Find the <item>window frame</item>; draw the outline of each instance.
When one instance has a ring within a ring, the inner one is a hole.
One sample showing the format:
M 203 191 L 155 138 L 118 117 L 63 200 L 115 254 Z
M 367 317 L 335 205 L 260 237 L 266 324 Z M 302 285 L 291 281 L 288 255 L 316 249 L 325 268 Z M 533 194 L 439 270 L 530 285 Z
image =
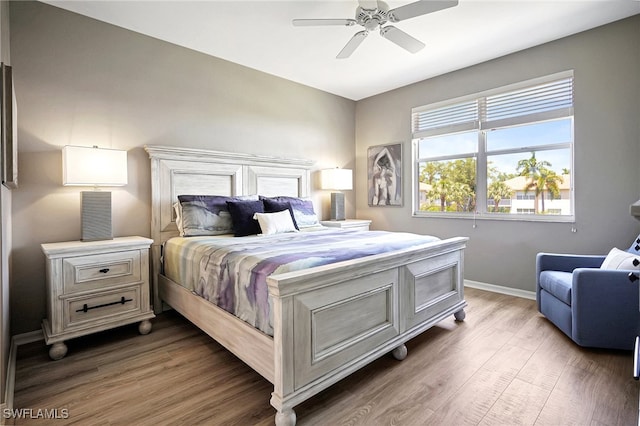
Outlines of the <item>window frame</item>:
M 550 114 L 545 112 L 533 114 L 524 121 L 517 117 L 513 120 L 507 118 L 483 123 L 478 119 L 475 123 L 468 121 L 424 131 L 412 131 L 412 217 L 453 218 L 495 220 L 549 222 L 575 222 L 576 213 L 575 208 L 575 125 L 573 91 L 571 108 L 560 108 Z M 571 215 L 502 213 L 496 212 L 489 212 L 487 196 L 487 157 L 504 154 L 523 152 L 539 152 L 569 148 L 570 178 L 569 200 Z M 420 163 L 427 161 L 443 161 L 466 158 L 476 158 L 476 208 L 474 212 L 454 212 L 424 211 L 420 210 L 420 192 L 419 185 Z M 487 133 L 494 129 L 512 127 L 570 119 L 571 129 L 570 141 L 487 151 Z M 416 115 L 421 112 L 432 111 L 460 104 L 466 104 L 473 101 L 481 103 L 484 98 L 494 96 L 567 79 L 571 79 L 572 88 L 574 83 L 574 70 L 569 70 L 477 93 L 413 108 L 411 112 L 411 123 L 415 125 Z M 478 145 L 476 154 L 465 153 L 431 157 L 419 157 L 419 142 L 424 137 L 450 135 L 475 131 L 478 135 Z

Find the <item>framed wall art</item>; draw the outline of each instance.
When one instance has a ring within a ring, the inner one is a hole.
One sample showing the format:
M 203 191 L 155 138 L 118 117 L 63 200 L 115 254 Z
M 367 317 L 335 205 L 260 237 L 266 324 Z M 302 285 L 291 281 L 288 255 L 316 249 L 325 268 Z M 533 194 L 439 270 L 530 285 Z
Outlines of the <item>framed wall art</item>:
M 368 194 L 368 202 L 369 206 L 403 206 L 402 181 L 402 143 L 394 143 L 396 144 L 382 145 L 369 147 L 367 152 Z
M 0 120 L 0 141 L 2 156 L 2 184 L 11 189 L 17 188 L 18 182 L 17 139 L 17 107 L 13 88 L 12 71 L 11 67 L 3 63 L 0 66 Z

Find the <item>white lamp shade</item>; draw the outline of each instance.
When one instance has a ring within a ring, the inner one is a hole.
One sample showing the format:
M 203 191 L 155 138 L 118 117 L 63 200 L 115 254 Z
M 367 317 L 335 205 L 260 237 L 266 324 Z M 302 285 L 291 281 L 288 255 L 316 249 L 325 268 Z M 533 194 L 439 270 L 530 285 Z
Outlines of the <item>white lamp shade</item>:
M 352 170 L 348 169 L 332 168 L 334 169 L 325 169 L 320 171 L 321 184 L 321 188 L 325 190 L 352 190 Z
M 68 186 L 123 186 L 127 184 L 127 152 L 123 150 L 105 149 L 94 147 L 72 146 L 63 146 L 63 185 Z

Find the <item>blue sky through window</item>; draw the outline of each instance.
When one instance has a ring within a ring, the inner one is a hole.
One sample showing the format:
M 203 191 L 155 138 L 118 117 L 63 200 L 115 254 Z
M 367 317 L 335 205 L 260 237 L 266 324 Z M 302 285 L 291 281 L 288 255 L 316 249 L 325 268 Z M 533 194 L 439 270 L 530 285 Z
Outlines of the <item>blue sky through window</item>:
M 571 119 L 564 119 L 500 129 L 487 132 L 487 151 L 489 166 L 498 168 L 500 172 L 505 173 L 516 174 L 517 161 L 530 157 L 532 151 L 546 145 L 562 143 L 572 143 L 572 124 Z M 421 139 L 418 146 L 418 157 L 423 158 L 430 158 L 452 155 L 466 155 L 476 153 L 478 142 L 477 130 L 463 133 L 445 135 Z M 562 175 L 563 169 L 571 169 L 571 156 L 570 149 L 560 149 L 536 151 L 536 158 L 541 161 L 548 161 L 555 172 Z M 501 155 L 491 155 L 491 151 L 514 149 L 531 147 L 531 151 Z

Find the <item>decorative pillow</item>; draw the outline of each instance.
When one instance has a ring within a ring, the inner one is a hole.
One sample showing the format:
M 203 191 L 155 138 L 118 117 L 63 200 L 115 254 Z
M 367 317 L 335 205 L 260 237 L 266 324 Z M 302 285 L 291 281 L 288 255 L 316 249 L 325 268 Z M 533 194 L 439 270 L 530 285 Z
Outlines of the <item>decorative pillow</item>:
M 239 196 L 235 197 L 225 196 L 203 195 L 178 195 L 179 207 L 176 212 L 178 218 L 176 222 L 180 231 L 180 235 L 186 237 L 190 236 L 219 235 L 233 233 L 233 223 L 227 205 L 227 201 L 252 200 L 257 200 L 258 196 Z
M 264 208 L 262 200 L 256 200 L 254 201 L 228 201 L 227 204 L 232 219 L 234 234 L 237 237 L 260 234 L 261 230 L 259 223 L 254 217 L 254 213 L 264 213 Z
M 297 229 L 295 228 L 292 216 L 290 210 L 282 210 L 282 211 L 271 213 L 255 213 L 253 217 L 257 220 L 263 235 L 267 235 L 291 232 L 297 232 Z
M 180 202 L 176 202 L 173 206 L 176 215 L 176 219 L 175 222 L 180 234 L 180 236 L 184 236 L 184 229 L 182 219 L 182 211 Z
M 264 209 L 265 213 L 273 213 L 280 212 L 285 210 L 289 211 L 293 224 L 296 230 L 299 229 L 295 219 L 294 213 L 292 208 L 290 202 L 286 201 L 279 201 L 273 200 L 269 198 L 263 198 L 262 200 L 264 204 Z
M 602 265 L 601 264 L 601 269 L 635 270 L 640 270 L 640 257 L 637 255 L 623 251 L 617 248 L 613 248 L 606 257 Z
M 627 252 L 635 254 L 640 254 L 640 234 L 634 241 L 631 245 L 627 250 Z
M 280 202 L 288 202 L 293 210 L 294 218 L 296 224 L 299 229 L 319 225 L 319 221 L 314 209 L 312 201 L 309 199 L 295 197 L 281 196 L 275 197 L 268 197 L 270 200 Z M 268 199 L 266 197 L 261 197 L 262 200 Z

